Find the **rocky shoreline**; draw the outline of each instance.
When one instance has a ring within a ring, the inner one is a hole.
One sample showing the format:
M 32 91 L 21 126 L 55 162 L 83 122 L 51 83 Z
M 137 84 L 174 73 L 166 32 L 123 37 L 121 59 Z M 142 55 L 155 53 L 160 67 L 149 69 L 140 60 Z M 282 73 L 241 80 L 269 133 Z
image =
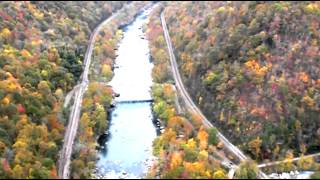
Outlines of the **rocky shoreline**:
M 109 172 L 103 173 L 99 172 L 99 171 L 98 167 L 95 168 L 93 173 L 92 176 L 93 179 L 140 179 L 146 177 L 153 166 L 158 162 L 158 158 L 154 156 L 152 156 L 143 162 L 146 168 L 141 177 L 138 176 L 133 174 L 127 173 L 126 171 L 122 170 L 121 172 L 117 172 L 113 170 Z M 148 151 L 150 151 L 149 149 Z M 152 152 L 152 149 L 151 150 Z

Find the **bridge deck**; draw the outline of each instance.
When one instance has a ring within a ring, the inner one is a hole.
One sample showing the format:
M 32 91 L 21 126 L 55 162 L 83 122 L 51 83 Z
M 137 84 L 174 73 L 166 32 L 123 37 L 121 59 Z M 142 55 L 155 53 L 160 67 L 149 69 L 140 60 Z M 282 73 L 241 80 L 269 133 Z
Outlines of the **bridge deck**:
M 147 103 L 155 101 L 152 99 L 146 99 L 144 100 L 124 100 L 116 101 L 117 104 L 134 103 Z

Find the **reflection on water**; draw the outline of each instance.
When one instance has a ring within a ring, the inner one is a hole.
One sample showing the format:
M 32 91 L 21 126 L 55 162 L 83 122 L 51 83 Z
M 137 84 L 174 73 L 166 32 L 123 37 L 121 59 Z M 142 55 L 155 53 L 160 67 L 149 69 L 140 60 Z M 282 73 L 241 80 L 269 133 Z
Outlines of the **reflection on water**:
M 110 137 L 106 145 L 107 149 L 105 153 L 101 152 L 99 155 L 99 160 L 97 164 L 98 174 L 104 178 L 120 178 L 124 176 L 131 178 L 139 178 L 143 177 L 147 169 L 147 165 L 146 161 L 152 159 L 152 142 L 156 136 L 156 130 L 152 122 L 152 118 L 151 103 L 118 103 L 111 115 L 110 130 Z M 151 71 L 153 66 L 149 59 L 149 53 L 148 42 L 145 37 L 141 27 L 147 20 L 147 15 L 150 11 L 150 8 L 138 16 L 132 24 L 126 27 L 123 38 L 119 45 L 117 53 L 116 64 L 119 68 L 115 69 L 115 75 L 109 84 L 112 85 L 115 92 L 120 93 L 120 97 L 116 97 L 116 101 L 131 100 L 142 100 L 151 99 L 150 88 L 152 84 Z

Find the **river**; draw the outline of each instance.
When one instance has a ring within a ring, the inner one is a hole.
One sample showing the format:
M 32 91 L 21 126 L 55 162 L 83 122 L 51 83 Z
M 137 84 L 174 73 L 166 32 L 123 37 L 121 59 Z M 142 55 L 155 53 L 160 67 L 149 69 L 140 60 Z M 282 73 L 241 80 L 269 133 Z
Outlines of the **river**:
M 117 103 L 115 108 L 112 112 L 109 126 L 109 132 L 110 136 L 106 144 L 106 151 L 99 152 L 97 165 L 97 173 L 100 178 L 143 178 L 148 169 L 147 164 L 153 160 L 152 151 L 152 143 L 157 135 L 155 126 L 153 122 L 152 107 L 150 102 L 134 103 L 121 103 L 125 101 L 151 100 L 151 91 L 152 79 L 151 74 L 153 65 L 150 61 L 150 51 L 142 27 L 147 21 L 151 8 L 145 10 L 135 18 L 133 22 L 124 28 L 123 39 L 118 43 L 117 57 L 114 65 L 119 67 L 114 69 L 114 77 L 109 83 L 115 92 L 121 94 L 114 99 Z

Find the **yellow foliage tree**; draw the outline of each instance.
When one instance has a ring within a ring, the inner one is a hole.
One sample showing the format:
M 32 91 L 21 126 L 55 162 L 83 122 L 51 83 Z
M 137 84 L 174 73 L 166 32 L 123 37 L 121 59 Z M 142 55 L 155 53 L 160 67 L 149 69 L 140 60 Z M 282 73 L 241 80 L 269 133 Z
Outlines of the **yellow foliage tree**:
M 201 150 L 198 157 L 199 160 L 202 161 L 206 162 L 208 159 L 208 152 L 205 150 Z
M 261 141 L 260 137 L 257 137 L 257 138 L 249 142 L 249 144 L 248 144 L 251 151 L 252 152 L 253 152 L 256 158 L 258 157 L 261 151 L 262 139 Z
M 201 126 L 199 131 L 197 137 L 199 140 L 200 149 L 203 150 L 207 148 L 208 142 L 208 134 L 204 128 L 202 127 L 204 126 Z
M 175 141 L 176 137 L 176 132 L 170 128 L 168 129 L 164 132 L 163 137 L 165 143 L 169 143 Z
M 300 159 L 297 164 L 298 164 L 298 168 L 302 170 L 311 170 L 315 165 L 315 163 L 313 157 L 305 157 L 302 155 Z
M 191 174 L 196 174 L 205 176 L 209 175 L 210 177 L 210 173 L 207 173 L 206 170 L 205 166 L 203 162 L 196 162 L 192 163 L 188 162 L 184 162 L 184 166 L 186 171 Z
M 312 108 L 315 107 L 315 103 L 316 105 L 315 101 L 310 97 L 311 96 L 305 95 L 302 100 L 302 101 L 308 105 L 308 106 Z
M 63 94 L 64 96 L 63 91 L 61 88 L 58 88 L 55 92 L 54 94 L 58 97 L 59 100 L 62 100 L 63 98 Z
M 22 115 L 21 114 L 20 119 L 16 124 L 16 128 L 18 129 L 21 129 L 26 125 L 28 124 L 28 116 L 26 115 Z
M 18 164 L 14 166 L 12 173 L 14 178 L 18 179 L 23 178 L 27 177 L 26 176 L 24 173 L 23 168 Z
M 291 171 L 293 168 L 293 160 L 294 156 L 292 152 L 290 150 L 288 153 L 287 151 L 286 157 L 284 161 L 285 162 L 280 165 L 280 169 L 283 171 Z
M 213 175 L 213 179 L 228 179 L 228 178 L 224 171 L 220 169 L 216 171 L 215 171 Z
M 12 34 L 10 30 L 8 28 L 4 28 L 1 32 L 0 35 L 1 37 L 7 40 L 11 38 L 11 34 Z
M 174 152 L 172 155 L 171 159 L 170 168 L 173 169 L 181 165 L 182 161 L 182 157 L 180 153 L 178 152 Z
M 104 77 L 109 78 L 112 76 L 112 71 L 110 65 L 106 64 L 103 64 L 101 68 L 101 72 Z
M 186 144 L 189 149 L 194 150 L 195 150 L 196 146 L 196 143 L 194 139 L 192 138 L 188 140 L 187 144 Z
M 7 96 L 2 99 L 2 104 L 5 106 L 9 104 L 10 102 L 10 98 Z
M 250 60 L 245 63 L 245 65 L 246 69 L 250 70 L 248 71 L 254 74 L 254 79 L 259 80 L 261 80 L 272 67 L 272 64 L 270 63 L 264 66 L 260 66 L 260 64 L 255 60 Z

